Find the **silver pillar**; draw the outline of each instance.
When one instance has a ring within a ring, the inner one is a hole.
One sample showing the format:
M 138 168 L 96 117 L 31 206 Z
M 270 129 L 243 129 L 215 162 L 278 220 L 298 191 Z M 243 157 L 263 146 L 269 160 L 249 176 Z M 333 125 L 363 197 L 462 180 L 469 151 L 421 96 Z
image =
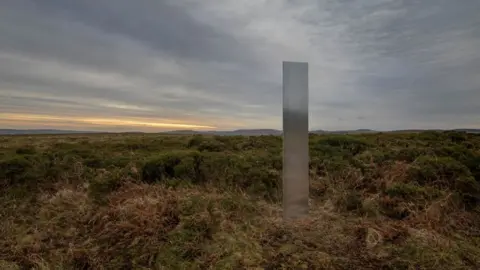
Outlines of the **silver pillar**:
M 303 217 L 308 215 L 309 205 L 308 206 L 309 192 L 309 166 L 308 101 L 308 63 L 294 62 L 283 62 L 283 215 L 285 219 L 293 219 Z

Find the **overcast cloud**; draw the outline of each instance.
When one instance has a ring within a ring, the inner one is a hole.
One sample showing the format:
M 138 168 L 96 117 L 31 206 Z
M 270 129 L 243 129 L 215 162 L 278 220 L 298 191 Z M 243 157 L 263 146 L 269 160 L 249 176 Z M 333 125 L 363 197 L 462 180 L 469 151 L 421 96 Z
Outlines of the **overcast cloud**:
M 310 81 L 310 129 L 347 129 L 368 128 L 382 130 L 410 128 L 480 128 L 480 0 L 424 0 L 420 1 L 380 0 L 357 1 L 337 0 L 222 0 L 82 0 L 1 0 L 0 5 L 0 128 L 65 128 L 111 130 L 142 130 L 149 131 L 186 128 L 193 129 L 281 128 L 281 81 L 282 61 L 308 61 Z

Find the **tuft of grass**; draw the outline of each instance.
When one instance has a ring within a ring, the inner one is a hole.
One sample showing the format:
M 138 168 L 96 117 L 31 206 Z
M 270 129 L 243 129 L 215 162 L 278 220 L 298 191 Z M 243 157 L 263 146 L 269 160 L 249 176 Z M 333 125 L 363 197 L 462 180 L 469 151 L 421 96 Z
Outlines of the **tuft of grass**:
M 0 260 L 0 268 L 6 270 L 21 270 L 21 268 L 17 263 L 5 261 L 4 260 Z

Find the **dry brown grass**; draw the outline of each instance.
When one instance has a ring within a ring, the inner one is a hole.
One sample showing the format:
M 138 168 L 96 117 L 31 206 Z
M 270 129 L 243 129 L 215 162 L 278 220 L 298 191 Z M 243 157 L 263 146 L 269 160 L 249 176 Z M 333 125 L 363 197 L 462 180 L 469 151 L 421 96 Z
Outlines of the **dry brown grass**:
M 207 266 L 216 269 L 235 269 L 261 266 L 265 269 L 379 269 L 385 268 L 394 269 L 398 266 L 420 263 L 427 269 L 469 269 L 465 267 L 456 268 L 460 255 L 452 255 L 452 250 L 460 251 L 474 265 L 480 265 L 478 250 L 470 246 L 470 253 L 466 253 L 454 238 L 449 238 L 436 232 L 426 224 L 421 229 L 419 221 L 412 227 L 412 221 L 393 221 L 380 218 L 370 218 L 340 213 L 326 204 L 312 203 L 310 217 L 286 224 L 281 218 L 281 207 L 263 202 L 252 202 L 250 197 L 243 195 L 186 188 L 177 189 L 141 184 L 129 184 L 108 196 L 108 204 L 100 207 L 89 200 L 85 190 L 60 189 L 54 194 L 39 196 L 38 209 L 34 228 L 27 228 L 28 222 L 24 224 L 2 222 L 3 228 L 10 228 L 9 251 L 4 247 L 2 254 L 5 265 L 29 266 L 38 269 L 125 269 L 143 267 L 155 269 L 202 269 Z

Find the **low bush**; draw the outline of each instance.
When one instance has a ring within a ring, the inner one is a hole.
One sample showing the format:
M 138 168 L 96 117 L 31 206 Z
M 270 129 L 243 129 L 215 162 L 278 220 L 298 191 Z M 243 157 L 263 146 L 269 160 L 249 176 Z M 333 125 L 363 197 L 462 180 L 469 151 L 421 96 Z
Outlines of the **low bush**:
M 395 183 L 395 184 L 389 187 L 385 190 L 385 193 L 391 197 L 398 197 L 404 199 L 414 199 L 419 197 L 422 198 L 427 195 L 427 192 L 425 188 L 414 184 L 408 183 Z
M 461 177 L 472 177 L 470 170 L 465 165 L 450 157 L 422 156 L 413 163 L 408 172 L 409 176 L 412 181 L 415 181 L 421 185 L 433 185 L 445 188 L 454 188 L 455 184 L 455 181 Z
M 466 132 L 454 131 L 446 131 L 445 133 L 444 131 L 444 135 L 454 143 L 461 143 L 467 140 L 467 134 Z
M 339 198 L 336 202 L 337 209 L 345 211 L 357 211 L 362 209 L 363 203 L 363 197 L 361 193 L 353 190 L 354 191 L 349 191 L 344 194 L 341 196 Z
M 361 139 L 357 137 L 342 135 L 344 136 L 331 136 L 319 139 L 314 147 L 315 150 L 324 151 L 327 149 L 331 151 L 335 151 L 327 147 L 332 147 L 337 149 L 336 151 L 340 150 L 345 151 L 354 155 L 359 154 L 367 149 L 372 145 L 365 140 Z
M 401 220 L 405 219 L 410 216 L 411 212 L 409 208 L 407 203 L 401 198 L 392 197 L 388 196 L 384 196 L 379 199 L 379 205 L 381 209 L 381 213 L 386 216 L 393 219 L 397 220 Z
M 225 150 L 226 150 L 226 145 L 223 143 L 214 139 L 210 139 L 212 140 L 206 140 L 202 141 L 198 147 L 198 150 L 204 152 L 202 151 L 211 152 L 221 152 Z
M 202 171 L 208 181 L 221 188 L 230 189 L 240 189 L 248 192 L 251 194 L 259 195 L 265 198 L 279 200 L 279 192 L 281 185 L 281 178 L 279 170 L 281 170 L 281 156 L 273 156 L 267 153 L 257 153 L 256 155 L 246 154 L 232 154 L 209 153 L 203 155 Z
M 26 146 L 20 147 L 15 150 L 15 153 L 21 155 L 31 155 L 36 154 L 37 151 L 36 151 L 35 147 L 26 145 L 28 146 Z
M 421 141 L 438 142 L 443 141 L 443 140 L 446 136 L 441 132 L 437 131 L 424 131 L 417 134 L 416 139 L 420 140 Z
M 107 195 L 119 189 L 125 184 L 129 182 L 133 182 L 136 180 L 130 172 L 126 169 L 116 169 L 118 170 L 109 171 L 103 170 L 103 172 L 92 179 L 88 183 L 88 194 L 90 198 L 94 201 L 98 203 L 102 203 L 106 202 Z
M 0 180 L 4 185 L 29 184 L 35 184 L 35 181 L 43 180 L 43 173 L 37 165 L 38 161 L 37 161 L 35 156 L 10 155 L 0 160 Z
M 468 167 L 456 160 L 450 157 L 441 157 L 423 156 L 416 161 L 410 168 L 408 172 L 410 179 L 422 185 L 429 185 L 441 188 L 448 188 L 460 194 L 464 198 L 464 202 L 470 205 L 474 204 L 480 200 L 480 183 L 475 180 Z
M 194 182 L 202 182 L 206 179 L 201 171 L 202 156 L 196 151 L 170 151 L 151 158 L 144 164 L 142 171 L 142 180 L 147 183 L 152 183 L 165 180 L 169 178 L 174 178 L 188 180 Z
M 190 138 L 187 144 L 187 148 L 192 148 L 197 147 L 205 140 L 205 136 L 195 135 Z
M 391 151 L 391 156 L 393 159 L 398 161 L 413 162 L 418 158 L 423 156 L 428 153 L 428 149 L 419 147 L 418 148 L 412 147 L 408 147 L 410 148 L 403 148 Z
M 463 145 L 455 145 L 453 146 L 448 146 L 440 147 L 432 149 L 432 153 L 438 156 L 443 156 L 450 157 L 465 165 L 470 171 L 475 178 L 480 182 L 480 152 L 470 149 Z

